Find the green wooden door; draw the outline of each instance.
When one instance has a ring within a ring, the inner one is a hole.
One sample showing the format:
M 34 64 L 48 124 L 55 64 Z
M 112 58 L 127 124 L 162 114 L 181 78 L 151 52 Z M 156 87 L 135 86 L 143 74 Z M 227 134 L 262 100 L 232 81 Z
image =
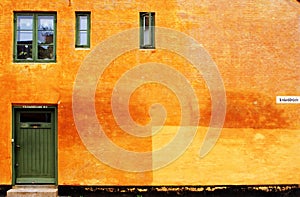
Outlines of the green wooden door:
M 34 184 L 38 183 L 49 184 L 53 184 L 56 182 L 55 163 L 55 148 L 55 116 L 53 110 L 29 110 L 24 109 L 20 110 L 15 113 L 15 140 L 14 142 L 15 146 L 14 150 L 15 154 L 15 184 Z

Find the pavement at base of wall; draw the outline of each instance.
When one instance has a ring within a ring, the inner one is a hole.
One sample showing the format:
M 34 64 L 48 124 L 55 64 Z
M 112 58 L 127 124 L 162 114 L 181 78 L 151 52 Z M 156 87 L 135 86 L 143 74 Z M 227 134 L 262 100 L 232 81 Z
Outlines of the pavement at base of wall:
M 296 185 L 290 185 L 288 186 L 245 186 L 203 187 L 124 187 L 100 187 L 66 186 L 59 186 L 59 197 L 102 197 L 100 196 L 111 197 L 172 197 L 180 196 L 189 197 L 230 197 L 234 196 L 253 197 L 259 196 L 264 197 L 300 197 L 300 187 Z M 0 197 L 6 197 L 6 193 L 12 186 L 0 186 Z

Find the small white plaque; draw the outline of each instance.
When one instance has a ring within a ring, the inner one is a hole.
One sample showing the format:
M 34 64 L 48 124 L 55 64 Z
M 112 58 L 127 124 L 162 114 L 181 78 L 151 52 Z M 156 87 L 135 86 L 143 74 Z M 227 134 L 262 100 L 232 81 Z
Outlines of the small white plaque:
M 276 96 L 276 103 L 279 104 L 299 104 L 300 102 L 300 96 Z

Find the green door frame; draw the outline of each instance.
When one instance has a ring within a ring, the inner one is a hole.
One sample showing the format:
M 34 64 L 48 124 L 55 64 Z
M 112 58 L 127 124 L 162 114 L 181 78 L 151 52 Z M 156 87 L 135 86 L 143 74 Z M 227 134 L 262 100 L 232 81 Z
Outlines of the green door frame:
M 16 148 L 15 144 L 16 130 L 16 115 L 18 111 L 28 111 L 33 110 L 38 111 L 49 110 L 53 112 L 54 114 L 54 148 L 55 146 L 54 157 L 55 161 L 54 164 L 54 168 L 55 178 L 53 183 L 33 183 L 36 184 L 49 184 L 58 185 L 58 144 L 58 140 L 57 119 L 57 105 L 12 105 L 12 185 L 16 185 L 16 168 L 15 170 L 16 164 Z M 33 184 L 31 183 L 23 183 L 26 184 Z

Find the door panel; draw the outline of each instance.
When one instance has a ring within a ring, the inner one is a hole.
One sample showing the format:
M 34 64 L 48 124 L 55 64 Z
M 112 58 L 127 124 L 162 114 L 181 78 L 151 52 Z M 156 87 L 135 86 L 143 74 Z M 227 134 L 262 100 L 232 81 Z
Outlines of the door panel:
M 19 110 L 16 114 L 16 119 L 15 146 L 15 167 L 16 183 L 55 183 L 55 134 L 54 113 L 53 111 L 29 111 Z

